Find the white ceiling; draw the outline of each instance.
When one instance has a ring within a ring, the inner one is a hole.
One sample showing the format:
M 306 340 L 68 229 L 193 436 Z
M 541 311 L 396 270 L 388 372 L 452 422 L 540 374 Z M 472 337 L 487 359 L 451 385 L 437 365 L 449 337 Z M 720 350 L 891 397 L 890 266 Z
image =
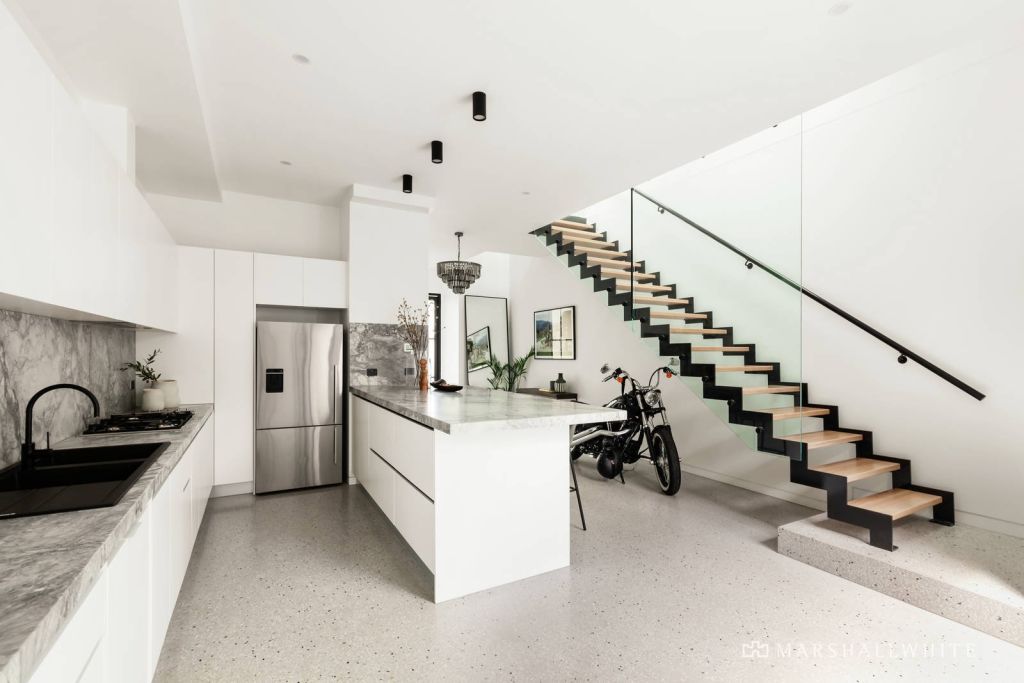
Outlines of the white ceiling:
M 465 252 L 525 249 L 524 232 L 1001 25 L 1024 20 L 1024 3 L 1001 0 L 853 0 L 839 16 L 829 11 L 837 2 L 805 0 L 664 0 L 642 3 L 601 0 L 482 2 L 478 0 L 302 0 L 5 0 L 20 4 L 83 96 L 128 105 L 139 124 L 139 178 L 148 191 L 206 198 L 222 189 L 318 203 L 336 203 L 342 189 L 355 182 L 397 188 L 403 172 L 415 175 L 415 192 L 437 197 L 432 224 L 436 244 L 448 246 L 453 230 L 466 230 Z M 469 98 L 474 89 L 488 92 L 488 122 L 471 120 Z M 445 164 L 430 164 L 427 144 L 434 138 L 445 141 Z M 311 58 L 305 66 L 291 59 L 296 52 Z

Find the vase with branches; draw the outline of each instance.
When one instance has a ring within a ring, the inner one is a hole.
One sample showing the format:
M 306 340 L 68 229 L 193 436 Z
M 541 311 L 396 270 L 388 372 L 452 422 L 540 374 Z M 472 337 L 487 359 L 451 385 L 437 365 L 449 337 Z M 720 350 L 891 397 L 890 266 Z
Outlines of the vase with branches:
M 420 307 L 411 307 L 404 298 L 398 310 L 398 337 L 410 346 L 419 367 L 419 389 L 426 392 L 428 386 L 427 353 L 429 332 L 427 326 L 429 311 L 427 303 Z
M 144 362 L 138 360 L 122 364 L 121 371 L 131 371 L 145 383 L 152 385 L 161 378 L 161 373 L 156 372 L 153 366 L 156 358 L 160 353 L 161 349 L 154 349 Z

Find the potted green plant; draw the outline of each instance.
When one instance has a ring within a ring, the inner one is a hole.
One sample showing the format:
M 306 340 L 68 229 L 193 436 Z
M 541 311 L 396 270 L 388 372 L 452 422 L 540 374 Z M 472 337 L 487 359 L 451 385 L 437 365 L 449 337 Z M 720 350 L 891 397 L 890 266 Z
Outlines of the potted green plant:
M 149 387 L 142 388 L 142 411 L 156 411 L 165 409 L 165 400 L 163 391 L 155 386 L 156 382 L 160 379 L 161 373 L 157 372 L 153 366 L 156 359 L 161 349 L 154 349 L 144 362 L 137 360 L 126 363 L 121 367 L 121 371 L 131 371 Z
M 508 364 L 503 363 L 492 354 L 487 365 L 491 371 L 491 375 L 487 380 L 493 389 L 515 392 L 521 379 L 526 373 L 529 362 L 535 355 L 536 349 L 532 348 L 526 355 L 514 359 Z

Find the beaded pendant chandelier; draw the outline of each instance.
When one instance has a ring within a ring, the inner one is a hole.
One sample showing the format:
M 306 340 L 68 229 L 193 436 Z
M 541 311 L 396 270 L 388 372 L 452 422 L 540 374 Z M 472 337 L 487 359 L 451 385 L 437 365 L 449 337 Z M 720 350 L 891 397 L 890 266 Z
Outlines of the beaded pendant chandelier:
M 457 261 L 442 261 L 437 264 L 437 275 L 455 294 L 462 294 L 480 277 L 481 267 L 479 263 L 461 261 L 461 237 L 465 234 L 461 231 L 454 233 L 458 240 Z

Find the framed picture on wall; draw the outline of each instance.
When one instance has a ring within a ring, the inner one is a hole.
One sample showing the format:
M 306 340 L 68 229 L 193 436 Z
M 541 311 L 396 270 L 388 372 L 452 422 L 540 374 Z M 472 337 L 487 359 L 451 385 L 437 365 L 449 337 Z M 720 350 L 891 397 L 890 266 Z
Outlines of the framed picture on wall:
M 575 360 L 575 306 L 567 306 L 559 308 L 536 311 L 534 315 L 534 330 L 536 355 L 536 359 Z
M 466 336 L 468 372 L 479 369 L 488 365 L 491 355 L 490 332 L 489 326 L 486 326 Z

